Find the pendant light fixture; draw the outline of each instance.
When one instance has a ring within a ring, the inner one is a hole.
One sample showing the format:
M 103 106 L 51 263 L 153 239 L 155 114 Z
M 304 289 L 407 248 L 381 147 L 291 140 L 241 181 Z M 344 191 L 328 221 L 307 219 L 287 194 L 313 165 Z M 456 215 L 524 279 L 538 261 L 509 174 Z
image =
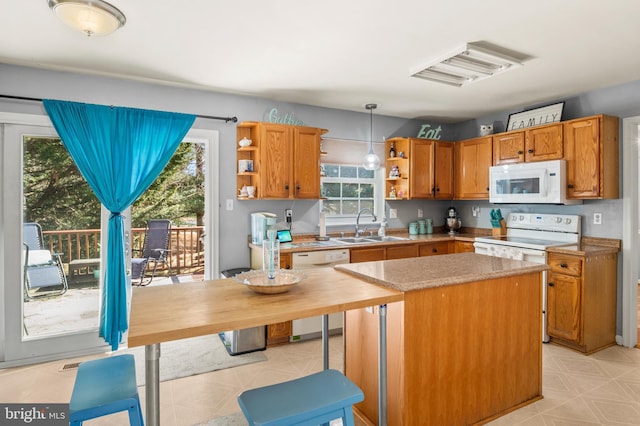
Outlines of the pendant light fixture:
M 373 110 L 377 108 L 377 104 L 366 104 L 365 108 L 370 111 L 370 148 L 368 153 L 365 158 L 363 163 L 363 167 L 367 170 L 375 170 L 379 169 L 381 162 L 379 157 L 375 153 L 373 147 L 373 128 L 372 124 L 373 120 Z
M 126 17 L 121 11 L 114 6 L 102 0 L 48 0 L 48 4 L 52 11 L 66 24 L 72 28 L 82 32 L 88 36 L 97 36 L 108 35 L 124 25 L 126 22 Z

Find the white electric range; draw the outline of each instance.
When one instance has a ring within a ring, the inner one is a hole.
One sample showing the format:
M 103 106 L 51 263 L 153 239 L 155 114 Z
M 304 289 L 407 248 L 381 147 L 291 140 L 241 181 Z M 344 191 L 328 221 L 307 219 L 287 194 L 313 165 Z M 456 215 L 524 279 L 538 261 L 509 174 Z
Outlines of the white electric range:
M 498 257 L 509 258 L 542 264 L 547 264 L 546 248 L 578 244 L 581 237 L 581 216 L 575 215 L 542 214 L 532 213 L 509 213 L 506 222 L 507 229 L 505 237 L 476 237 L 474 245 L 476 253 Z M 545 270 L 543 274 L 542 288 L 543 320 L 543 343 L 549 340 L 546 324 L 546 310 L 547 306 L 546 293 L 547 279 Z

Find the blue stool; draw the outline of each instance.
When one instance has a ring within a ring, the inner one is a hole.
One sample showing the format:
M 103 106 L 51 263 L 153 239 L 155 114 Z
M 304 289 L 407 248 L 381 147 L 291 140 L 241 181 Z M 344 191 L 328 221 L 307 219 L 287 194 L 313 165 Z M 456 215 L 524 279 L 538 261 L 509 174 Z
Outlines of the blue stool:
M 88 361 L 81 363 L 78 369 L 69 406 L 71 426 L 80 426 L 86 420 L 126 410 L 129 414 L 129 419 L 132 426 L 144 426 L 137 388 L 134 359 L 134 355 L 119 355 L 106 358 Z
M 338 371 L 329 369 L 301 378 L 286 382 L 245 391 L 238 396 L 238 401 L 241 408 L 250 425 L 272 426 L 297 425 L 309 425 L 328 424 L 332 419 L 342 418 L 343 426 L 354 426 L 354 420 L 352 410 L 352 405 L 364 400 L 363 392 L 351 381 Z

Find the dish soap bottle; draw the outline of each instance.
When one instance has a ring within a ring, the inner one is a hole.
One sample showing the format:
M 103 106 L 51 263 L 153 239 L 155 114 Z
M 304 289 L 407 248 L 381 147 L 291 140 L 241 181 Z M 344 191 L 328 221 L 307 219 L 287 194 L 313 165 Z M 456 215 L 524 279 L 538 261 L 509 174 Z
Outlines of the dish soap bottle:
M 378 236 L 383 237 L 387 236 L 386 235 L 386 218 L 384 217 L 383 216 L 382 221 L 378 230 Z

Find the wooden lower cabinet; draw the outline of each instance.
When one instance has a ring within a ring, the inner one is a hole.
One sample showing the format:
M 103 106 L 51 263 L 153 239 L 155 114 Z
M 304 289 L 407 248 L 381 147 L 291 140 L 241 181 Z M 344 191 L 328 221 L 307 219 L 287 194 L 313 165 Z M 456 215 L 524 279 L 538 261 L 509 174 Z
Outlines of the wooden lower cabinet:
M 390 246 L 386 248 L 386 259 L 398 259 L 414 257 L 418 257 L 418 246 L 414 244 L 410 245 L 404 245 Z
M 292 334 L 292 321 L 280 322 L 282 323 L 271 324 L 267 326 L 267 346 L 275 345 L 289 342 L 289 338 Z
M 427 256 L 447 254 L 452 252 L 452 242 L 448 241 L 441 241 L 443 242 L 423 243 L 419 245 L 419 256 Z
M 403 302 L 389 304 L 387 312 L 388 374 L 388 424 L 397 426 L 466 425 L 482 423 L 542 398 L 541 294 L 540 290 L 541 272 L 520 275 L 406 292 Z M 373 424 L 378 424 L 377 394 L 378 378 L 378 306 L 372 310 L 349 310 L 345 314 L 345 374 L 362 389 L 365 395 L 364 401 L 355 405 L 356 413 Z
M 548 263 L 551 268 L 547 281 L 547 324 L 550 341 L 589 354 L 615 344 L 616 328 L 617 284 L 617 254 L 581 255 L 573 255 L 550 252 L 548 258 Z
M 474 252 L 475 252 L 474 242 L 472 241 L 468 241 L 456 240 L 455 243 L 455 253 Z
M 356 248 L 350 249 L 350 263 L 355 263 L 371 261 L 384 260 L 386 259 L 386 249 L 383 247 L 373 247 L 369 248 Z

